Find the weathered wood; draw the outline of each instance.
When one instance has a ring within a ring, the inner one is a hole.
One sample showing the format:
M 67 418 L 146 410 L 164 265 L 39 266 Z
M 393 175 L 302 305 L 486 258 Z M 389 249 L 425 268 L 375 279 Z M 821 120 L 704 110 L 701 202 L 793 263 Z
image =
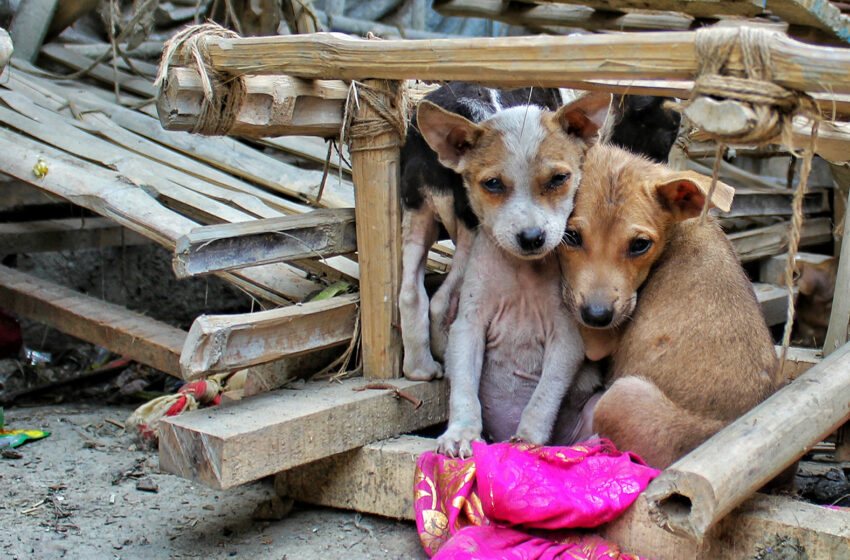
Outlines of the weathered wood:
M 695 17 L 679 12 L 645 11 L 629 12 L 617 11 L 597 11 L 585 5 L 571 5 L 547 3 L 504 2 L 500 0 L 438 0 L 434 5 L 434 10 L 445 16 L 456 17 L 476 17 L 490 19 L 510 24 L 534 28 L 554 26 L 561 26 L 594 30 L 653 30 L 658 31 L 691 29 Z
M 773 13 L 789 23 L 807 26 L 827 32 L 845 43 L 850 42 L 850 18 L 846 15 L 841 13 L 840 9 L 829 2 L 825 2 L 821 0 L 766 0 L 766 7 Z
M 284 76 L 253 76 L 245 80 L 245 96 L 231 127 L 225 134 L 255 137 L 306 134 L 324 137 L 334 137 L 339 135 L 348 88 L 343 82 L 336 80 L 306 80 Z M 191 131 L 195 128 L 200 114 L 203 91 L 199 74 L 194 68 L 172 67 L 157 101 L 157 107 L 160 120 L 166 130 Z
M 661 33 L 626 33 L 614 35 L 588 35 L 380 41 L 360 40 L 337 34 L 321 33 L 303 36 L 258 37 L 235 39 L 211 39 L 206 43 L 211 65 L 218 71 L 233 74 L 284 74 L 306 78 L 358 80 L 369 78 L 387 79 L 456 80 L 472 81 L 505 87 L 529 86 L 567 86 L 572 82 L 605 79 L 693 79 L 696 74 L 695 32 L 665 32 Z M 814 92 L 850 93 L 850 83 L 846 79 L 850 66 L 850 49 L 816 47 L 776 34 L 769 41 L 774 81 L 784 87 Z M 735 46 L 728 66 L 731 72 L 742 70 L 739 47 Z M 175 64 L 189 64 L 184 53 L 175 58 Z
M 323 300 L 252 313 L 228 315 L 201 315 L 194 321 L 182 350 L 180 365 L 185 378 L 194 379 L 211 373 L 228 372 L 345 343 L 352 338 L 357 310 L 357 295 L 345 295 Z
M 120 51 L 130 56 L 146 59 L 157 59 L 162 56 L 163 48 L 163 41 L 145 41 L 140 44 L 132 48 L 126 43 L 120 43 L 117 45 Z M 95 59 L 107 53 L 111 53 L 112 49 L 111 45 L 107 43 L 93 43 L 89 44 L 63 44 L 64 48 L 79 55 Z
M 789 557 L 819 559 L 841 558 L 850 545 L 850 512 L 833 510 L 785 497 L 756 494 L 733 511 L 707 534 L 701 544 L 668 532 L 653 523 L 645 494 L 640 496 L 624 515 L 600 528 L 600 534 L 630 553 L 659 560 L 700 560 L 774 558 Z
M 30 62 L 34 62 L 41 48 L 51 20 L 58 4 L 58 0 L 22 0 L 16 12 L 10 25 L 9 31 L 14 47 L 13 56 Z
M 784 382 L 789 382 L 795 379 L 822 361 L 823 357 L 820 349 L 797 347 L 789 347 L 786 354 L 786 358 L 779 378 Z M 777 355 L 781 356 L 782 347 L 778 345 L 776 347 Z
M 111 85 L 117 82 L 122 88 L 145 97 L 155 97 L 156 91 L 151 81 L 120 70 L 116 72 L 110 65 L 102 63 L 88 71 L 87 75 L 100 81 Z M 95 60 L 78 54 L 65 48 L 57 43 L 51 43 L 41 48 L 41 53 L 50 58 L 64 64 L 77 71 L 88 69 Z
M 850 343 L 845 345 L 762 403 L 722 430 L 699 447 L 669 467 L 652 482 L 646 491 L 651 518 L 659 525 L 675 533 L 698 541 L 703 539 L 710 528 L 754 492 L 781 472 L 850 417 Z
M 736 187 L 735 192 L 735 198 L 730 211 L 717 213 L 720 218 L 766 216 L 791 216 L 793 212 L 791 204 L 793 193 L 787 191 L 783 193 L 774 191 L 770 192 L 760 189 L 755 189 L 744 187 Z M 807 215 L 828 212 L 830 207 L 828 189 L 814 188 L 807 192 L 803 200 L 803 214 Z
M 377 37 L 388 38 L 428 39 L 443 38 L 453 36 L 448 34 L 408 28 L 400 28 L 395 26 L 382 24 L 374 21 L 358 19 L 343 15 L 326 13 L 316 10 L 318 14 L 329 30 L 363 36 L 371 33 Z
M 10 268 L 0 266 L 0 307 L 49 325 L 65 333 L 98 345 L 175 376 L 181 377 L 178 359 L 186 336 L 186 332 L 122 307 L 84 295 L 67 288 Z
M 354 252 L 357 248 L 353 208 L 332 210 L 317 210 L 306 214 L 231 224 L 208 226 L 195 229 L 178 239 L 173 261 L 173 269 L 178 278 L 205 274 L 216 271 L 231 270 L 261 264 L 336 255 Z
M 390 380 L 391 385 L 424 402 L 417 410 L 407 400 L 396 398 L 395 392 L 384 390 L 353 390 L 367 384 L 361 377 L 332 384 L 308 383 L 304 388 L 267 393 L 243 399 L 238 406 L 194 411 L 163 420 L 159 430 L 159 448 L 160 466 L 163 470 L 202 482 L 214 488 L 224 489 L 359 447 L 378 440 L 430 426 L 445 420 L 447 416 L 447 385 L 446 381 L 422 382 Z
M 753 283 L 753 288 L 757 299 L 760 305 L 762 314 L 767 325 L 771 326 L 784 323 L 786 319 L 788 300 L 788 292 L 787 288 L 771 284 Z
M 596 10 L 617 12 L 627 9 L 648 9 L 666 11 L 682 12 L 696 17 L 712 19 L 722 14 L 751 17 L 761 14 L 764 8 L 764 2 L 757 0 L 742 0 L 721 1 L 715 0 L 688 0 L 684 2 L 675 0 L 536 0 L 541 3 L 570 4 L 579 4 L 587 6 Z
M 850 238 L 848 234 L 850 230 L 850 196 L 848 196 L 848 203 L 845 208 L 844 226 L 837 273 L 835 283 L 835 290 L 832 308 L 824 346 L 824 355 L 828 355 L 847 342 L 848 338 L 848 328 L 850 328 Z M 835 191 L 838 196 L 841 191 Z
M 841 558 L 850 544 L 850 512 L 833 510 L 784 497 L 757 494 L 735 510 L 708 534 L 701 547 L 690 540 L 672 534 L 655 525 L 649 518 L 646 499 L 642 495 L 623 516 L 599 528 L 597 532 L 620 545 L 623 551 L 660 560 L 702 560 L 772 558 L 786 550 L 797 551 L 795 558 Z M 286 471 L 276 475 L 275 488 L 279 495 L 292 497 L 304 502 L 333 507 L 348 508 L 394 518 L 413 520 L 413 477 L 417 458 L 421 453 L 435 449 L 435 440 L 412 436 L 403 436 L 366 445 L 361 448 Z
M 787 233 L 790 226 L 789 221 L 777 224 L 729 234 L 727 235 L 741 262 L 747 262 L 779 253 L 787 247 Z M 804 220 L 800 240 L 800 247 L 832 241 L 832 224 L 828 217 Z
M 279 389 L 288 383 L 296 380 L 308 378 L 332 362 L 345 349 L 339 347 L 313 351 L 307 354 L 280 359 L 275 361 L 248 368 L 244 388 L 244 396 L 249 396 Z
M 785 270 L 787 264 L 788 254 L 783 252 L 783 254 L 775 255 L 761 261 L 760 266 L 759 280 L 762 282 L 783 285 Z M 795 257 L 795 263 L 819 264 L 834 258 L 830 255 L 803 252 L 798 252 Z
M 279 473 L 275 478 L 275 490 L 282 497 L 289 497 L 305 503 L 348 509 L 400 519 L 414 519 L 414 476 L 416 460 L 422 454 L 437 447 L 434 439 L 408 435 L 367 444 L 360 448 L 323 459 Z
M 401 270 L 400 248 L 401 232 L 401 219 L 399 151 L 401 140 L 397 132 L 388 124 L 382 132 L 351 138 L 352 174 L 355 187 L 358 258 L 361 278 L 360 287 L 362 312 L 361 316 L 362 348 L 364 375 L 370 378 L 391 378 L 401 376 L 401 340 L 398 325 L 398 294 Z M 375 88 L 382 101 L 391 108 L 399 83 L 367 80 L 366 86 Z M 382 118 L 365 99 L 361 99 L 354 121 Z
M 74 218 L 36 221 L 0 223 L 0 254 L 47 252 L 148 244 L 150 240 L 118 225 L 106 218 L 97 217 L 93 218 Z

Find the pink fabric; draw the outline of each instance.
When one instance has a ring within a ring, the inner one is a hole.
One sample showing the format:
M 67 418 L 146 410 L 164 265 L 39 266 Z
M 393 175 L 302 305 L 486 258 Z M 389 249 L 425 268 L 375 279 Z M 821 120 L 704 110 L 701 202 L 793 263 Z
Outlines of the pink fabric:
M 433 453 L 424 453 L 416 464 L 415 505 L 417 528 L 426 551 L 435 558 L 457 560 L 474 558 L 481 560 L 500 558 L 534 559 L 637 558 L 620 552 L 617 546 L 597 537 L 578 532 L 558 532 L 537 531 L 532 535 L 523 530 L 538 529 L 552 530 L 596 526 L 615 518 L 627 509 L 658 471 L 647 466 L 634 454 L 617 452 L 610 442 L 596 441 L 569 447 L 543 447 L 526 444 L 473 444 L 473 457 L 465 460 L 453 459 Z

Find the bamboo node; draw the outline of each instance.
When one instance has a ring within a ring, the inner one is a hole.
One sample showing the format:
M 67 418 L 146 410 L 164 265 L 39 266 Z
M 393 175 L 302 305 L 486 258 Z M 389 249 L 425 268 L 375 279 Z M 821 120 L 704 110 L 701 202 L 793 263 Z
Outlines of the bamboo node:
M 239 38 L 238 34 L 213 23 L 206 23 L 186 27 L 166 42 L 154 85 L 162 92 L 167 85 L 168 75 L 172 60 L 178 52 L 187 51 L 195 63 L 201 82 L 204 94 L 201 103 L 199 117 L 190 132 L 205 135 L 226 135 L 232 128 L 245 97 L 246 88 L 244 76 L 231 76 L 215 70 L 211 63 L 207 47 L 210 40 Z

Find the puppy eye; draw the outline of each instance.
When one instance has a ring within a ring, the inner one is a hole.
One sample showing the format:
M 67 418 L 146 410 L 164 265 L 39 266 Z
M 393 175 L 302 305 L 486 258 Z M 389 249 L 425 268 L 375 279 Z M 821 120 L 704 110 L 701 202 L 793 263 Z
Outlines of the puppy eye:
M 563 184 L 571 177 L 570 173 L 565 172 L 553 175 L 547 184 L 547 188 L 553 189 Z
M 485 179 L 481 184 L 488 191 L 492 193 L 503 193 L 505 190 L 505 186 L 499 178 L 493 178 Z
M 581 235 L 578 231 L 571 229 L 566 229 L 563 236 L 563 241 L 568 247 L 578 248 L 582 246 L 582 239 Z
M 549 182 L 546 186 L 551 189 L 553 189 L 562 185 L 567 182 L 567 180 L 573 175 L 570 173 L 557 173 L 550 178 Z
M 652 245 L 652 240 L 645 238 L 636 238 L 631 241 L 629 248 L 629 255 L 634 257 L 642 255 L 648 251 Z

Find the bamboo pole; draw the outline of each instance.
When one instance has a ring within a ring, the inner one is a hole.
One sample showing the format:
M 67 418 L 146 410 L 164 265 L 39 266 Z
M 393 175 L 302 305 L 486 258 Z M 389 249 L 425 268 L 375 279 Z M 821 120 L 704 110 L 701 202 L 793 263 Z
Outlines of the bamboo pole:
M 656 478 L 646 490 L 650 515 L 657 524 L 676 534 L 700 541 L 715 524 L 753 493 L 781 472 L 850 417 L 850 344 L 846 344 L 790 384 L 725 428 L 695 450 L 669 467 Z
M 352 134 L 350 143 L 353 182 L 355 189 L 355 206 L 361 302 L 362 347 L 364 375 L 369 378 L 392 378 L 400 376 L 401 346 L 397 303 L 401 269 L 400 251 L 401 223 L 399 150 L 401 139 L 398 132 L 385 123 L 385 128 L 370 134 Z M 371 80 L 364 84 L 378 95 L 380 102 L 386 104 L 392 112 L 399 83 Z M 372 105 L 361 95 L 353 124 L 375 121 L 384 122 Z
M 545 36 L 419 40 L 361 40 L 334 33 L 232 39 L 210 38 L 206 43 L 210 63 L 216 70 L 234 75 L 251 74 L 285 74 L 305 78 L 360 80 L 370 78 L 399 80 L 408 78 L 434 81 L 465 80 L 503 87 L 536 86 L 563 86 L 576 81 L 607 79 L 694 79 L 698 63 L 694 44 L 696 32 L 660 32 L 604 35 Z M 774 81 L 785 87 L 812 92 L 850 92 L 850 49 L 813 46 L 776 34 L 769 39 Z M 729 66 L 730 72 L 741 71 L 740 48 L 735 46 Z M 172 63 L 179 65 L 192 64 L 185 53 L 178 53 Z

